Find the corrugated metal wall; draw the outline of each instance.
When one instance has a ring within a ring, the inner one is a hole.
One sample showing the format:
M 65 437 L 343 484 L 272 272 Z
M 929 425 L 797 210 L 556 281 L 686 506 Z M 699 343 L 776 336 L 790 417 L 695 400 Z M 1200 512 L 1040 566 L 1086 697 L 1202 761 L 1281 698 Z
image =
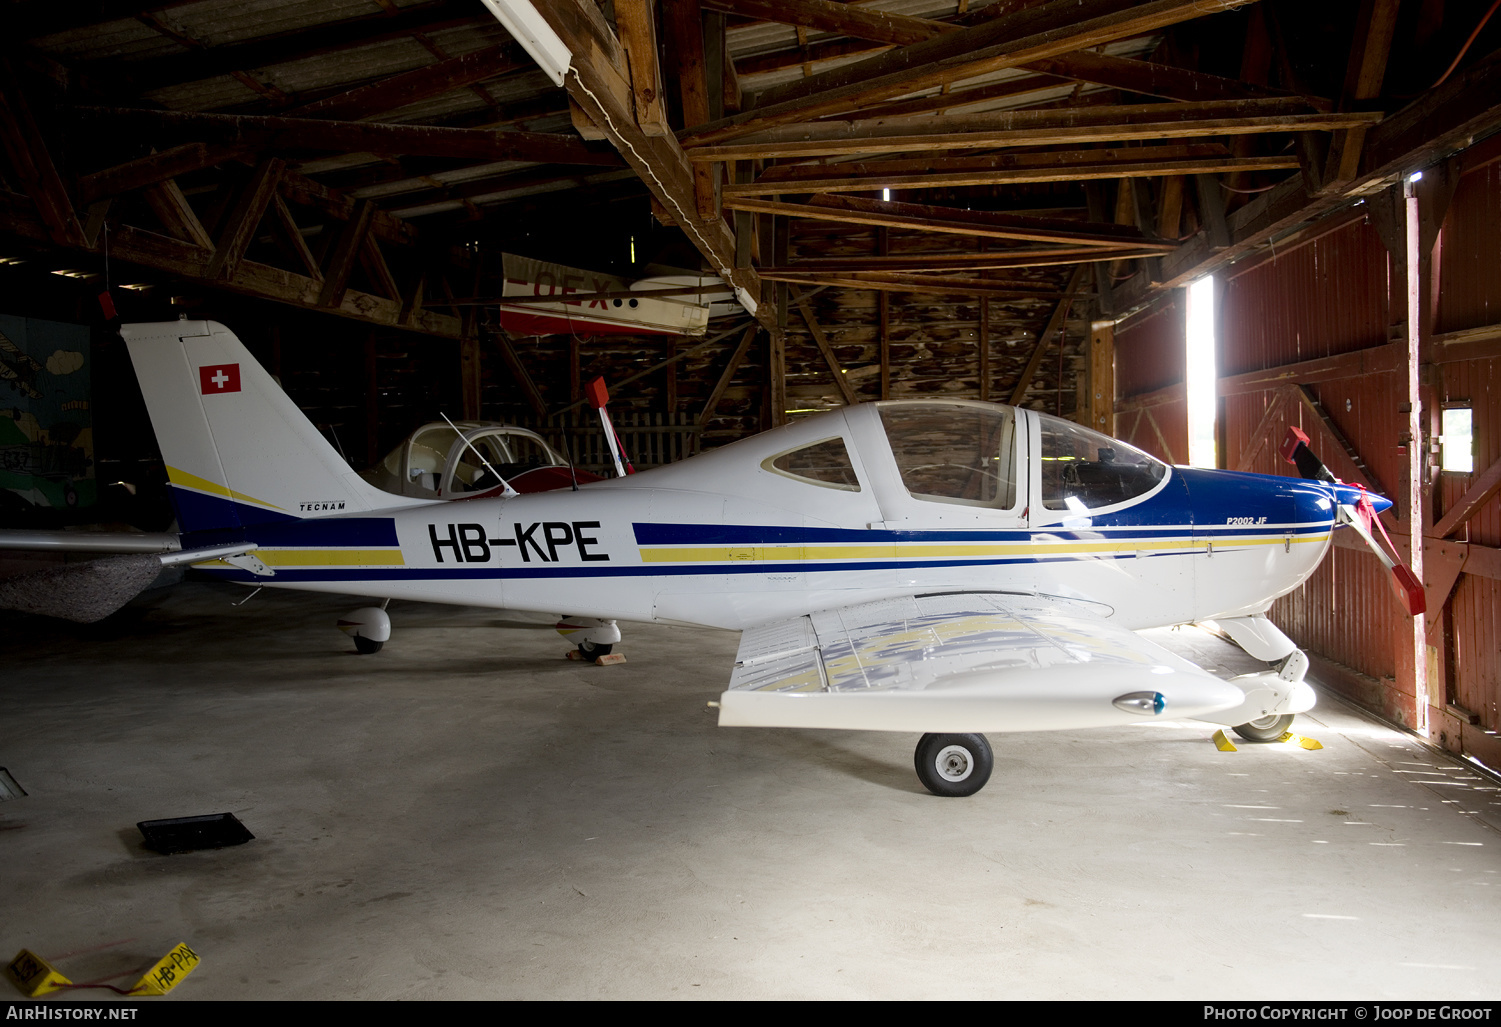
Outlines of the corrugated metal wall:
M 1181 388 L 1186 360 L 1185 323 L 1181 293 L 1175 293 L 1117 326 L 1115 337 L 1117 410 L 1115 433 L 1118 437 L 1172 464 L 1188 461 L 1187 411 Z
M 1224 377 L 1384 345 L 1389 338 L 1392 265 L 1386 249 L 1369 220 L 1359 219 L 1322 233 L 1247 270 L 1227 276 L 1222 295 L 1220 331 L 1220 375 Z M 1300 646 L 1371 678 L 1389 681 L 1396 676 L 1394 641 L 1406 618 L 1391 596 L 1384 571 L 1373 555 L 1337 547 L 1309 583 L 1273 606 L 1272 617 Z M 1396 372 L 1319 382 L 1307 388 L 1373 473 L 1373 486 L 1394 496 L 1401 481 L 1396 439 L 1405 426 Z M 1312 411 L 1285 392 L 1271 420 L 1255 435 L 1278 392 L 1268 389 L 1224 397 L 1221 410 L 1225 467 L 1240 467 L 1245 450 L 1263 437 L 1267 442 L 1244 469 L 1267 474 L 1294 474 L 1277 453 L 1289 425 L 1299 426 L 1319 443 Z M 1395 282 L 1399 300 L 1405 286 Z
M 1317 440 L 1318 409 L 1367 465 L 1374 485 L 1394 497 L 1401 492 L 1405 457 L 1398 447 L 1406 425 L 1403 384 L 1396 370 L 1317 380 L 1303 386 L 1309 405 L 1293 387 L 1236 385 L 1233 376 L 1376 347 L 1405 338 L 1404 273 L 1390 258 L 1371 218 L 1357 215 L 1306 237 L 1290 248 L 1226 276 L 1220 298 L 1221 466 L 1274 474 L 1292 473 L 1276 452 L 1289 424 L 1300 426 Z M 1357 699 L 1389 712 L 1400 705 L 1395 692 L 1408 620 L 1391 596 L 1385 573 L 1372 555 L 1338 546 L 1310 581 L 1273 606 L 1272 618 L 1305 649 L 1354 672 L 1338 685 Z M 1433 740 L 1501 766 L 1501 652 L 1497 645 L 1501 591 L 1495 555 L 1474 550 L 1447 604 L 1431 596 L 1430 666 Z M 1434 257 L 1438 280 L 1434 332 L 1449 333 L 1501 325 L 1501 163 L 1475 167 L 1459 179 Z M 1433 520 L 1443 516 L 1501 454 L 1501 419 L 1494 415 L 1501 387 L 1501 360 L 1445 348 L 1441 339 L 1432 356 L 1430 403 L 1469 400 L 1475 412 L 1475 475 L 1443 475 L 1434 487 Z M 1160 315 L 1126 325 L 1117 335 L 1121 405 L 1180 373 L 1183 359 L 1167 340 L 1172 331 Z M 1501 502 L 1493 497 L 1456 537 L 1482 546 L 1501 547 Z M 1479 716 L 1479 724 L 1467 726 L 1441 710 L 1447 701 Z M 1410 511 L 1400 510 L 1391 530 L 1407 532 Z M 1149 354 L 1163 364 L 1148 375 L 1139 366 Z M 1132 424 L 1124 412 L 1117 427 L 1123 434 Z

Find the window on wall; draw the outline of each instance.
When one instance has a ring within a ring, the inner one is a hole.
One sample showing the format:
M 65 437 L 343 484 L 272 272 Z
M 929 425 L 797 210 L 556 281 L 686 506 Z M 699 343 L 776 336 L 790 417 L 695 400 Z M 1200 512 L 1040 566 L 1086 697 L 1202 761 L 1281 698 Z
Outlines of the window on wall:
M 1216 437 L 1217 396 L 1215 282 L 1212 276 L 1206 276 L 1188 286 L 1186 301 L 1186 367 L 1185 380 L 1189 445 L 1188 462 L 1191 466 L 1213 468 L 1217 466 Z
M 1450 403 L 1442 409 L 1441 467 L 1444 472 L 1470 474 L 1474 471 L 1472 416 L 1472 410 L 1468 403 Z

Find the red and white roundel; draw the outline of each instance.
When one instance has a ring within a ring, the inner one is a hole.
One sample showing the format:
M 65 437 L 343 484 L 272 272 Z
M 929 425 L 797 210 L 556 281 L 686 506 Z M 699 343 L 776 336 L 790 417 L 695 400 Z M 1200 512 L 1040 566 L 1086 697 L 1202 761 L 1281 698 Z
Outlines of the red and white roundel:
M 208 365 L 199 367 L 201 395 L 241 391 L 240 366 L 237 362 L 223 365 Z

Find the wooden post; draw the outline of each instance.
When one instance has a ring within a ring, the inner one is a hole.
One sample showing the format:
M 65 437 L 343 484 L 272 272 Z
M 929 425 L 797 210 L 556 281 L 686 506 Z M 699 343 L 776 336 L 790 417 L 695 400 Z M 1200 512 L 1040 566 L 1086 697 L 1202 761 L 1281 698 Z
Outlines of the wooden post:
M 480 341 L 477 332 L 466 333 L 460 342 L 461 408 L 463 418 L 467 420 L 481 420 L 481 360 Z
M 890 312 L 889 293 L 884 290 L 878 293 L 879 333 L 880 399 L 886 400 L 891 398 L 890 329 Z M 886 257 L 889 253 L 889 230 L 884 226 L 877 229 L 878 255 Z
M 1114 321 L 1102 320 L 1091 323 L 1089 372 L 1090 386 L 1090 426 L 1096 430 L 1113 437 L 1115 433 L 1115 382 Z
M 380 459 L 379 444 L 380 413 L 379 406 L 378 358 L 375 331 L 372 329 L 365 334 L 364 345 L 366 439 L 365 466 L 371 467 Z

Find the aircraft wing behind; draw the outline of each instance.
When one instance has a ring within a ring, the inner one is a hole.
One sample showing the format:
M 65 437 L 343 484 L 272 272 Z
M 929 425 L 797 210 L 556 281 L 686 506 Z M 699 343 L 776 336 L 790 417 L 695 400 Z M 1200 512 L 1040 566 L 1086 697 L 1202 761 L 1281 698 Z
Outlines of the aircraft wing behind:
M 729 689 L 721 695 L 720 726 L 764 726 L 964 733 L 1067 729 L 1197 717 L 1242 704 L 1243 692 L 1130 631 L 1110 623 L 1086 604 L 1035 596 L 981 593 L 920 595 L 849 606 L 753 627 L 743 634 Z

